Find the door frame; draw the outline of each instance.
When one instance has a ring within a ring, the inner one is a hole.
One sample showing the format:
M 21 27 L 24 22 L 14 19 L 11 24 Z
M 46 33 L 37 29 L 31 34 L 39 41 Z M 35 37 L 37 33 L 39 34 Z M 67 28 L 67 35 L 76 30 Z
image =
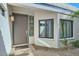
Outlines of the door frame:
M 14 21 L 12 21 L 12 45 L 16 45 L 14 43 L 14 30 L 15 18 L 14 14 L 26 15 L 27 16 L 28 24 L 28 28 L 27 32 L 28 30 L 27 36 L 28 38 L 27 39 L 28 43 L 26 44 L 29 44 L 29 15 L 25 14 L 17 13 L 12 13 L 12 16 L 14 16 Z M 18 45 L 19 45 L 19 44 L 18 43 Z

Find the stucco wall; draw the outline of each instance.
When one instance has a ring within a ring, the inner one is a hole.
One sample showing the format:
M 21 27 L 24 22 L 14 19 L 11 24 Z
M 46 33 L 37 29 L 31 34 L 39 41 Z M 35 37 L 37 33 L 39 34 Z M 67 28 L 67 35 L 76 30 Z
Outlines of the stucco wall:
M 12 7 L 12 12 L 14 12 L 14 13 L 27 14 L 27 15 L 33 15 L 34 16 L 34 37 L 33 36 L 29 36 L 29 44 L 36 44 L 36 45 L 45 46 L 45 47 L 50 47 L 51 48 L 51 47 L 56 47 L 56 43 L 58 43 L 56 41 L 59 37 L 58 36 L 59 34 L 57 35 L 58 32 L 57 31 L 58 29 L 57 28 L 58 27 L 58 24 L 57 24 L 58 22 L 57 22 L 57 19 L 58 19 L 57 13 L 51 12 L 50 11 L 40 10 L 41 9 L 31 10 L 26 8 L 22 8 L 22 7 L 16 7 L 14 6 Z M 39 35 L 39 32 L 38 31 L 39 31 L 38 20 L 40 19 L 41 20 L 41 19 L 53 19 L 56 20 L 54 22 L 55 25 L 54 25 L 54 29 L 55 30 L 54 33 L 56 34 L 54 35 L 55 39 L 48 39 L 48 38 L 40 38 L 38 36 Z M 56 29 L 57 29 L 57 30 Z M 55 39 L 56 39 L 56 40 Z
M 34 20 L 34 24 L 35 22 L 34 29 L 34 35 L 35 39 L 34 44 L 41 46 L 48 47 L 52 48 L 50 47 L 56 47 L 56 44 L 55 39 L 51 38 L 53 39 L 45 38 L 39 38 L 39 22 L 38 24 L 39 20 L 46 19 L 54 19 L 54 29 L 55 27 L 54 31 L 56 29 L 56 20 L 55 22 L 57 15 L 56 13 L 55 13 L 43 10 L 38 10 L 36 11 L 34 17 L 35 15 Z M 56 32 L 54 32 L 54 33 L 55 33 Z M 55 38 L 55 35 L 54 36 Z
M 64 39 L 59 39 L 59 33 L 56 32 L 57 31 L 59 32 L 60 26 L 58 25 L 61 25 L 57 23 L 61 22 L 57 20 L 60 19 L 58 20 L 62 19 L 69 20 L 73 20 L 73 37 L 69 38 L 66 38 L 70 40 L 68 41 L 73 41 L 70 39 L 75 39 L 73 40 L 78 39 L 79 39 L 79 22 L 78 18 L 73 18 L 70 16 L 63 14 L 59 14 L 47 11 L 41 10 L 39 10 L 35 12 L 35 17 L 34 21 L 35 23 L 34 28 L 35 26 L 34 30 L 35 32 L 33 33 L 35 33 L 34 37 L 35 35 L 35 39 L 34 43 L 37 45 L 47 47 L 54 47 L 58 46 L 56 45 L 59 41 L 56 42 L 56 40 L 62 40 Z M 39 38 L 38 34 L 39 36 L 39 25 L 38 21 L 44 19 L 52 19 L 50 18 L 54 19 L 54 39 L 43 38 Z M 60 48 L 62 46 L 60 42 Z M 56 30 L 56 29 L 57 29 L 58 30 Z
M 74 25 L 73 31 L 74 29 L 74 39 L 79 40 L 79 18 L 75 18 L 74 20 L 74 24 L 73 27 Z
M 75 33 L 74 26 L 75 28 L 74 24 L 75 20 L 76 19 L 72 18 L 73 17 L 65 14 L 59 14 L 60 19 L 68 20 L 72 20 L 73 22 L 73 34 Z M 73 37 L 72 37 L 66 39 L 74 39 L 74 34 Z M 62 40 L 61 38 L 60 40 Z
M 0 55 L 6 55 L 7 54 L 8 55 L 10 53 L 12 45 L 11 47 L 11 38 L 9 25 L 8 12 L 7 6 L 8 5 L 4 4 L 5 10 L 5 16 L 2 16 L 0 13 L 0 28 L 1 26 L 0 30 L 1 28 L 1 33 L 0 34 L 2 35 L 2 39 L 0 39 L 0 42 L 3 42 L 2 44 L 0 43 L 0 48 L 2 48 L 0 51 Z M 2 45 L 2 46 L 1 47 L 1 45 Z M 4 47 L 4 48 L 3 49 L 3 47 Z M 2 53 L 1 54 L 1 52 L 2 52 Z
M 2 56 L 7 55 L 5 47 L 3 38 L 1 30 L 0 31 L 0 56 Z M 1 29 L 1 28 L 0 27 L 0 29 Z
M 69 15 L 60 14 L 60 19 L 71 20 L 73 20 L 73 37 L 67 39 L 79 39 L 79 18 L 68 16 Z
M 60 19 L 71 20 L 73 20 L 73 37 L 67 38 L 65 39 L 68 39 L 69 42 L 76 40 L 78 40 L 79 38 L 79 19 L 75 17 L 67 16 L 69 15 L 60 14 Z M 60 45 L 60 47 L 63 47 L 64 46 L 61 42 Z M 64 39 L 59 39 L 62 40 Z
M 34 27 L 34 37 L 29 37 L 29 44 L 35 44 L 40 46 L 49 47 L 54 47 L 58 46 L 56 45 L 59 41 L 58 42 L 59 38 L 59 26 L 58 26 L 60 21 L 58 20 L 61 19 L 65 19 L 72 20 L 72 18 L 67 15 L 56 13 L 44 10 L 37 9 L 34 11 L 31 10 L 27 8 L 17 7 L 13 6 L 15 7 L 12 7 L 12 12 L 24 14 L 31 15 L 35 16 L 34 17 L 34 24 L 35 22 Z M 38 37 L 39 33 L 39 25 L 38 21 L 42 19 L 54 19 L 54 39 L 43 38 L 39 38 L 39 35 Z M 78 28 L 79 22 L 77 18 L 75 21 L 74 19 L 73 26 L 74 26 L 73 29 L 73 37 L 71 38 L 67 38 L 70 39 L 78 39 L 79 37 L 79 26 Z M 60 40 L 62 40 L 61 38 Z

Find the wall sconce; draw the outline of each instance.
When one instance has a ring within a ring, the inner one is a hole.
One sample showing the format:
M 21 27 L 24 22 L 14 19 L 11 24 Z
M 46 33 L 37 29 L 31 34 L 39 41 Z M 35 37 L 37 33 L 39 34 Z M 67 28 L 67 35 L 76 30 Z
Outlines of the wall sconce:
M 10 18 L 13 23 L 14 20 L 14 16 L 11 15 Z

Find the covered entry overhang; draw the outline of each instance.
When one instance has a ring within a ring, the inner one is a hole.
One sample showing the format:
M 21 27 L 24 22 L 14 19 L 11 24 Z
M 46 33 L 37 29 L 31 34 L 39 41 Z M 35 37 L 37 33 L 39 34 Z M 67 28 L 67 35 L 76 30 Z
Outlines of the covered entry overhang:
M 29 31 L 29 27 L 28 26 L 29 26 L 29 23 L 28 22 L 29 22 L 29 16 L 34 16 L 34 13 L 33 10 L 30 9 L 29 7 L 26 7 L 26 8 L 20 6 L 16 6 L 16 5 L 8 5 L 8 8 L 9 8 L 9 15 L 10 15 L 11 19 L 10 19 L 10 27 L 11 27 L 10 29 L 11 29 L 11 34 L 12 34 L 12 44 L 18 45 L 18 44 L 29 44 L 28 34 L 30 33 L 28 31 Z M 28 42 L 26 42 L 27 40 Z M 15 19 L 13 20 L 13 19 Z M 18 4 L 17 4 L 18 5 Z M 25 19 L 25 20 L 24 19 Z M 25 42 L 26 42 L 26 43 Z
M 10 3 L 12 4 L 8 3 L 11 5 L 17 6 L 25 8 L 30 8 L 30 10 L 33 10 L 31 11 L 38 9 L 46 10 L 54 12 L 66 14 L 70 14 L 73 13 L 73 12 L 78 10 L 78 8 L 73 7 L 67 4 L 63 4 L 53 3 L 17 3 L 19 4 L 13 3 L 14 4 Z

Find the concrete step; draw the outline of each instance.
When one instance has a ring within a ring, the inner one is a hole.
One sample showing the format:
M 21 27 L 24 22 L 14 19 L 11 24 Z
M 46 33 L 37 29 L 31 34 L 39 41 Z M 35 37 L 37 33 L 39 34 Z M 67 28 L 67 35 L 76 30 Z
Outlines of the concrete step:
M 14 52 L 14 55 L 23 55 L 21 54 L 25 55 L 23 54 L 29 54 L 29 48 L 24 49 L 14 50 L 13 54 Z
M 13 52 L 13 55 L 17 56 L 21 55 L 19 56 L 23 55 L 21 56 L 26 55 L 30 54 L 29 53 L 29 45 L 27 44 L 21 44 L 17 45 L 13 45 L 13 50 L 12 48 Z

